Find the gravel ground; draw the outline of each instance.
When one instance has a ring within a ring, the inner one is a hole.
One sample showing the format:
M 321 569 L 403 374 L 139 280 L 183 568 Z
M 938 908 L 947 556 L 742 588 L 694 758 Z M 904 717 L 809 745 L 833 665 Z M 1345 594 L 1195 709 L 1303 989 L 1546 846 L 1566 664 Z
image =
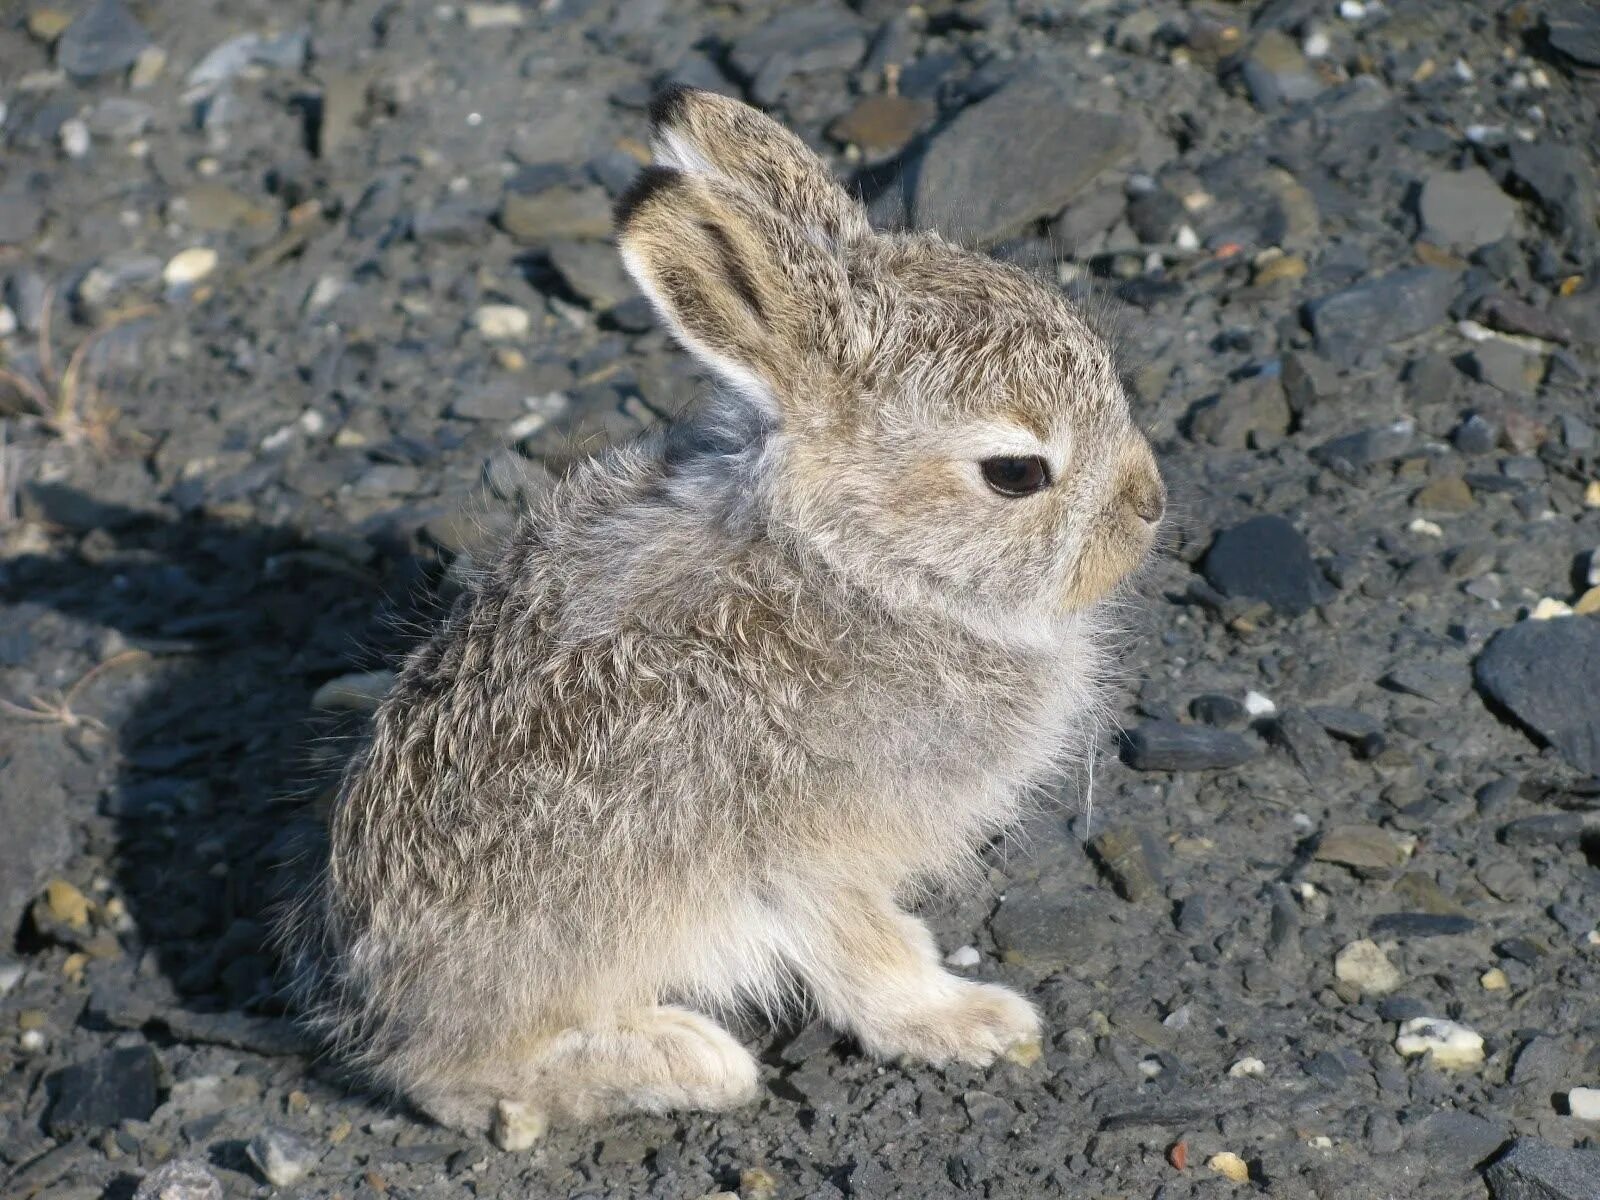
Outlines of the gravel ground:
M 569 0 L 486 4 L 19 0 L 0 14 L 0 937 L 0 1192 L 19 1197 L 379 1196 L 1199 1198 L 1579 1200 L 1600 1193 L 1600 820 L 1600 227 L 1600 10 L 1579 0 L 1353 0 L 814 3 Z M 789 122 L 861 188 L 879 221 L 939 225 L 1121 310 L 1137 412 L 1159 445 L 1177 512 L 1132 622 L 1120 711 L 1094 780 L 993 855 L 988 890 L 939 903 L 928 915 L 958 970 L 1025 988 L 1047 1014 L 1046 1053 L 1033 1067 L 937 1071 L 874 1064 L 818 1025 L 744 1032 L 761 1054 L 766 1095 L 750 1110 L 557 1129 L 530 1155 L 504 1155 L 352 1091 L 288 1022 L 263 942 L 263 910 L 381 671 L 452 591 L 451 565 L 564 460 L 681 412 L 696 384 L 605 245 L 610 201 L 637 169 L 650 89 L 670 77 L 748 97 Z

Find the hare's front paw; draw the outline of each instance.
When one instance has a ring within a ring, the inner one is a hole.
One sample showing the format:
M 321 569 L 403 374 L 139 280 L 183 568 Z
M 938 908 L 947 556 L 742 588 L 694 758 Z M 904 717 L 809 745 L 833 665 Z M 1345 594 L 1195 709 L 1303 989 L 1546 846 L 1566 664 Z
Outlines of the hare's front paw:
M 954 1060 L 982 1067 L 1003 1056 L 1026 1066 L 1036 1061 L 1040 1053 L 1041 1023 L 1037 1011 L 1028 1001 L 1004 987 L 949 978 L 943 997 L 926 1007 L 891 1017 L 876 1040 L 885 1053 L 940 1064 Z

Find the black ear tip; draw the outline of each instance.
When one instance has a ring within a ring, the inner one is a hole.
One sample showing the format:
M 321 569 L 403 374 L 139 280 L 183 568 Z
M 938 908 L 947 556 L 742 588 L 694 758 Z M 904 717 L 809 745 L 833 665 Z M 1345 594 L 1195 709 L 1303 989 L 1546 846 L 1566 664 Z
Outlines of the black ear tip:
M 672 186 L 681 178 L 681 172 L 673 168 L 652 164 L 643 168 L 638 176 L 616 202 L 613 211 L 614 228 L 624 230 L 642 206 L 654 196 Z
M 699 89 L 680 83 L 670 82 L 662 87 L 652 99 L 649 106 L 648 115 L 652 128 L 665 128 L 677 124 L 691 98 Z

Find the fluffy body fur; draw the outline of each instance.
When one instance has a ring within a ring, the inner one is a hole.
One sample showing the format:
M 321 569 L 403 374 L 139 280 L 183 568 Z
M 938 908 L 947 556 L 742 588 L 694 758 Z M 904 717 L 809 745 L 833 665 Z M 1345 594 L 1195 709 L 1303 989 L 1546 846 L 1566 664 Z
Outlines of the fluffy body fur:
M 898 906 L 914 887 L 960 874 L 977 847 L 1014 819 L 1026 793 L 1088 747 L 1102 675 L 1099 603 L 1146 553 L 1164 498 L 1148 445 L 1132 426 L 1106 350 L 1067 301 L 1024 275 L 925 234 L 880 235 L 799 140 L 750 108 L 707 93 L 671 91 L 654 111 L 658 163 L 619 208 L 619 245 L 631 271 L 685 345 L 719 376 L 720 390 L 697 420 L 581 465 L 518 527 L 432 639 L 410 656 L 338 792 L 327 871 L 283 923 L 312 1019 L 347 1060 L 442 1121 L 525 1147 L 551 1118 L 582 1119 L 617 1110 L 731 1106 L 755 1094 L 755 1062 L 707 1013 L 746 1001 L 772 1008 L 799 989 L 873 1054 L 983 1063 L 1037 1042 L 1038 1016 L 1020 996 L 945 973 L 927 930 Z M 1034 496 L 1001 496 L 985 485 L 979 464 L 993 455 L 1037 455 L 1050 461 L 1052 484 Z

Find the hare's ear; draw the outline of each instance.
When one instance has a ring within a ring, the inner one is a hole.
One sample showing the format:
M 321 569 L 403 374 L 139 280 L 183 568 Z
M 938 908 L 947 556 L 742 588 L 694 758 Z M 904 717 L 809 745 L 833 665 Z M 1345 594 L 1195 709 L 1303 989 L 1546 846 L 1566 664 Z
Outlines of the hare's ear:
M 715 178 L 691 176 L 669 168 L 649 166 L 618 203 L 615 216 L 619 249 L 628 271 L 684 345 L 731 386 L 766 405 L 783 409 L 812 370 L 840 364 L 851 351 L 854 323 L 846 274 L 835 258 L 802 231 L 739 188 Z
M 870 235 L 865 209 L 838 184 L 823 161 L 794 134 L 748 104 L 714 93 L 674 84 L 658 94 L 650 107 L 654 163 L 697 176 L 722 178 L 743 187 L 821 242 L 839 245 Z

